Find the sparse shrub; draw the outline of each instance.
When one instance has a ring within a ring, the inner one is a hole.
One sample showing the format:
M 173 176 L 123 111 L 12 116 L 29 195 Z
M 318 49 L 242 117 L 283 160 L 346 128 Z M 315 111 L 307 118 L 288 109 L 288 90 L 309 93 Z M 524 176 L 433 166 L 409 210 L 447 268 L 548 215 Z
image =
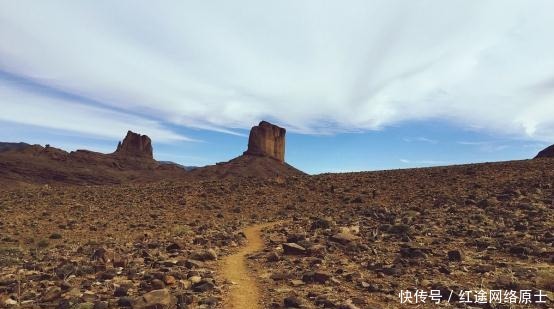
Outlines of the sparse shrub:
M 189 226 L 183 225 L 174 225 L 171 230 L 172 235 L 175 236 L 182 236 L 187 235 L 192 233 L 192 231 Z

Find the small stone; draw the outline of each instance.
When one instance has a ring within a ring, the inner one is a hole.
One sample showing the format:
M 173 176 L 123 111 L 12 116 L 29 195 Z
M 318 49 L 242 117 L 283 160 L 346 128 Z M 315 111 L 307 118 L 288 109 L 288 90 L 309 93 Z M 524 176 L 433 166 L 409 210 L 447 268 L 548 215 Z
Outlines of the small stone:
M 119 298 L 117 304 L 120 307 L 132 307 L 134 302 L 132 298 L 127 296 L 126 296 Z
M 344 233 L 339 233 L 332 236 L 330 237 L 331 241 L 337 242 L 341 244 L 346 245 L 359 239 L 359 237 L 355 235 L 348 233 L 346 233 L 342 232 Z
M 181 250 L 181 246 L 179 244 L 175 243 L 172 243 L 166 247 L 166 251 L 170 252 L 177 251 Z
M 303 303 L 298 297 L 294 296 L 288 296 L 290 297 L 286 297 L 283 302 L 285 307 L 297 308 L 301 308 L 303 304 Z
M 113 270 L 108 270 L 101 272 L 97 274 L 97 278 L 100 280 L 109 280 L 113 279 L 116 275 L 115 270 L 111 269 Z
M 268 262 L 276 262 L 280 260 L 281 259 L 280 255 L 276 252 L 272 252 L 268 254 L 267 259 Z
M 329 273 L 321 271 L 317 271 L 315 272 L 309 272 L 305 273 L 302 277 L 302 281 L 306 282 L 307 283 L 319 283 L 323 284 L 330 280 L 332 276 Z
M 42 298 L 42 301 L 45 302 L 49 302 L 57 299 L 61 297 L 62 292 L 61 288 L 57 287 L 52 287 L 48 289 Z
M 120 286 L 115 289 L 114 294 L 115 297 L 120 297 L 127 296 L 128 291 L 127 288 Z
M 306 253 L 306 249 L 303 247 L 295 243 L 285 243 L 281 245 L 283 246 L 284 254 L 291 255 L 302 255 Z
M 206 250 L 199 250 L 192 253 L 191 254 L 191 259 L 196 260 L 202 261 L 213 260 L 217 260 L 217 253 L 212 249 L 208 249 Z
M 461 262 L 463 259 L 463 254 L 461 250 L 452 250 L 448 251 L 448 260 L 454 262 Z
M 133 308 L 169 308 L 175 304 L 175 300 L 167 289 L 161 289 L 159 290 L 154 290 L 143 295 L 133 304 Z
M 198 302 L 202 305 L 205 305 L 209 307 L 210 308 L 212 308 L 216 306 L 218 302 L 218 299 L 212 296 L 203 299 Z
M 415 259 L 420 258 L 424 258 L 427 256 L 426 255 L 422 250 L 418 248 L 408 247 L 403 247 L 405 248 L 400 248 L 399 252 L 402 257 L 407 258 L 411 258 Z
M 185 267 L 190 268 L 188 269 L 201 268 L 204 266 L 204 262 L 197 260 L 191 259 L 187 259 L 185 262 Z
M 107 251 L 106 249 L 101 247 L 95 250 L 91 257 L 91 260 L 96 261 L 100 261 L 104 263 L 107 263 L 108 260 L 107 255 Z
M 518 245 L 514 245 L 509 248 L 509 253 L 516 255 L 523 256 L 527 255 L 530 253 L 530 249 L 524 246 Z
M 164 283 L 167 285 L 173 285 L 177 282 L 176 281 L 175 277 L 170 275 L 166 275 L 165 277 L 164 275 Z
M 212 290 L 215 286 L 212 282 L 206 281 L 201 281 L 201 282 L 193 286 L 193 291 L 196 292 L 204 292 Z
M 391 226 L 389 230 L 390 233 L 400 235 L 406 235 L 410 233 L 411 229 L 409 225 L 405 224 L 396 224 L 392 226 Z
M 275 281 L 278 281 L 287 279 L 289 277 L 287 273 L 280 271 L 279 271 L 272 273 L 270 276 L 271 279 Z
M 153 279 L 151 282 L 152 288 L 155 290 L 160 290 L 165 288 L 165 283 L 161 280 L 157 279 Z
M 108 307 L 108 303 L 104 301 L 98 301 L 94 303 L 93 309 L 107 309 Z

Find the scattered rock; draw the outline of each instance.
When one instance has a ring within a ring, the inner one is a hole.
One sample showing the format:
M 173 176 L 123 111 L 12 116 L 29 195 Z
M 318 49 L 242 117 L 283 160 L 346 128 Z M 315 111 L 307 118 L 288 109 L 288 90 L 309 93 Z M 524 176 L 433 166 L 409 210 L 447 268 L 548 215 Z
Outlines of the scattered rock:
M 291 296 L 284 298 L 283 302 L 286 309 L 287 308 L 301 308 L 303 307 L 303 303 L 301 299 L 295 296 Z
M 295 243 L 285 243 L 281 245 L 284 251 L 284 254 L 289 255 L 303 255 L 306 253 L 306 249 L 303 247 Z
M 210 260 L 216 260 L 217 258 L 217 253 L 212 249 L 208 249 L 204 250 L 199 250 L 192 253 L 191 252 L 190 258 L 193 260 L 205 261 Z
M 170 294 L 169 290 L 165 289 L 155 290 L 147 293 L 138 298 L 132 305 L 133 308 L 168 308 L 176 304 L 176 299 Z
M 456 250 L 452 250 L 448 251 L 447 256 L 448 256 L 448 260 L 452 262 L 460 262 L 462 261 L 464 256 L 462 251 L 458 249 Z

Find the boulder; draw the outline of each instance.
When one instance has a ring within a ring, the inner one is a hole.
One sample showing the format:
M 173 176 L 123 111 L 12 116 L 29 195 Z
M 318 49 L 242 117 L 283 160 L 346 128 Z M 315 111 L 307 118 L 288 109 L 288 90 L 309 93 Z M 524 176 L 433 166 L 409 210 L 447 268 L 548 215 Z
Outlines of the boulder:
M 154 290 L 145 294 L 140 297 L 132 304 L 133 308 L 171 308 L 176 302 L 174 298 L 167 289 L 162 289 L 158 290 Z
M 306 249 L 303 247 L 295 243 L 285 243 L 281 245 L 284 251 L 284 254 L 289 255 L 302 255 L 306 253 Z
M 248 148 L 244 153 L 246 155 L 265 156 L 273 158 L 281 162 L 284 162 L 285 148 L 285 137 L 286 131 L 285 129 L 265 121 L 261 121 L 258 126 L 252 127 L 249 137 Z

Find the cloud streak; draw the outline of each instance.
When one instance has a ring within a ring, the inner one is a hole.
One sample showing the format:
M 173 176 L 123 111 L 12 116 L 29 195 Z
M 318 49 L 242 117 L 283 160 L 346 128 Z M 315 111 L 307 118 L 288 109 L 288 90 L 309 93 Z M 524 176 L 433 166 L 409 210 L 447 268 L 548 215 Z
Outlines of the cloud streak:
M 541 141 L 554 140 L 554 93 L 552 74 L 554 70 L 554 43 L 547 30 L 554 27 L 550 12 L 554 11 L 554 1 L 513 1 L 350 1 L 345 3 L 312 1 L 281 1 L 270 4 L 256 1 L 214 2 L 165 1 L 156 3 L 141 1 L 96 1 L 92 2 L 52 1 L 47 2 L 23 1 L 0 3 L 0 70 L 75 96 L 62 98 L 48 91 L 32 91 L 1 79 L 0 104 L 4 111 L 3 120 L 111 137 L 120 136 L 122 130 L 133 128 L 165 141 L 188 139 L 168 128 L 175 125 L 238 134 L 263 118 L 277 122 L 295 132 L 317 134 L 374 130 L 406 121 L 434 119 L 446 119 L 466 127 Z

